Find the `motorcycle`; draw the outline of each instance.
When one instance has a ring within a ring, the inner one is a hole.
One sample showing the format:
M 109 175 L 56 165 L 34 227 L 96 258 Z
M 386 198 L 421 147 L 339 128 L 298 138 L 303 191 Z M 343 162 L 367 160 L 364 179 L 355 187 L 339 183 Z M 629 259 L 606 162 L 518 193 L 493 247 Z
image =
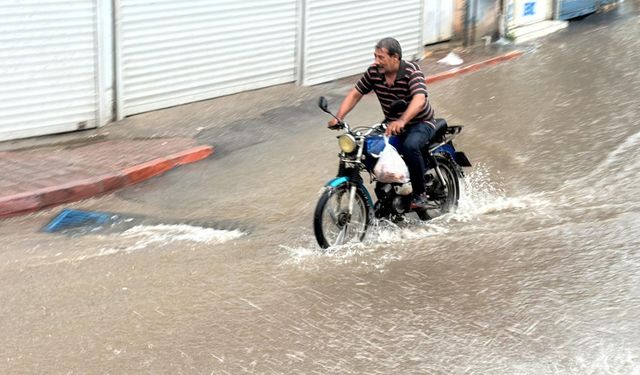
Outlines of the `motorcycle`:
M 374 219 L 387 219 L 395 222 L 403 220 L 405 215 L 411 211 L 412 188 L 410 182 L 383 183 L 377 180 L 373 172 L 379 153 L 385 131 L 389 122 L 387 119 L 372 126 L 350 128 L 349 124 L 337 118 L 328 108 L 328 103 L 325 97 L 320 97 L 318 105 L 325 112 L 339 121 L 333 129 L 345 131 L 337 137 L 340 150 L 340 160 L 337 176 L 326 183 L 315 209 L 313 223 L 316 240 L 322 248 L 341 245 L 351 241 L 362 241 Z M 435 132 L 430 142 L 421 150 L 425 163 L 425 190 L 428 197 L 428 205 L 423 208 L 413 210 L 421 220 L 428 220 L 454 210 L 457 206 L 460 195 L 460 180 L 465 176 L 461 167 L 470 167 L 471 163 L 464 153 L 456 150 L 452 142 L 455 137 L 461 133 L 463 126 L 449 126 L 445 119 L 435 119 Z M 375 203 L 365 186 L 361 175 L 363 171 L 369 172 L 370 182 L 375 182 L 375 194 L 377 199 Z M 399 100 L 391 104 L 391 113 L 402 113 L 408 107 L 405 101 Z M 402 150 L 400 137 L 392 136 L 387 140 L 401 155 Z

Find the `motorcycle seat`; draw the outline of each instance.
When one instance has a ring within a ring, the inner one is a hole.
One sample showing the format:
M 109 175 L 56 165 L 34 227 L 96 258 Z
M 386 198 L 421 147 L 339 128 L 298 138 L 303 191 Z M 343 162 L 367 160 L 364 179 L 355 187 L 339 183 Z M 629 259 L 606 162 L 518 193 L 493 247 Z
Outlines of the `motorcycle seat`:
M 435 130 L 434 135 L 431 139 L 431 143 L 435 143 L 442 139 L 447 131 L 448 125 L 446 120 L 441 118 L 436 118 L 435 120 L 434 118 Z

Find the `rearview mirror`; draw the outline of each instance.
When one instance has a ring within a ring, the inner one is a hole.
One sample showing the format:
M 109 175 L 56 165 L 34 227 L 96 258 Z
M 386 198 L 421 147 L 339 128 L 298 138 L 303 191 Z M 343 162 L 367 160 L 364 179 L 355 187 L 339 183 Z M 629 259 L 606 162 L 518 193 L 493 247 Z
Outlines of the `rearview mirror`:
M 323 111 L 328 113 L 328 104 L 327 99 L 323 96 L 322 95 L 319 99 L 318 105 Z

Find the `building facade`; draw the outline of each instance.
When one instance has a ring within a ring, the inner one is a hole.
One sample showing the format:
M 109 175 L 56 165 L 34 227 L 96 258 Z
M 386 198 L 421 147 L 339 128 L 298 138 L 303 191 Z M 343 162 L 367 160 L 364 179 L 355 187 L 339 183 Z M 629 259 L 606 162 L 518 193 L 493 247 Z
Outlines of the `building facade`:
M 283 83 L 313 85 L 362 72 L 372 61 L 372 48 L 381 37 L 392 36 L 401 41 L 406 59 L 420 58 L 425 44 L 466 37 L 473 31 L 473 39 L 498 33 L 502 0 L 327 0 L 87 0 L 9 0 L 0 3 L 0 141 L 96 127 L 135 114 Z M 503 0 L 507 2 L 543 2 L 548 18 L 552 0 Z

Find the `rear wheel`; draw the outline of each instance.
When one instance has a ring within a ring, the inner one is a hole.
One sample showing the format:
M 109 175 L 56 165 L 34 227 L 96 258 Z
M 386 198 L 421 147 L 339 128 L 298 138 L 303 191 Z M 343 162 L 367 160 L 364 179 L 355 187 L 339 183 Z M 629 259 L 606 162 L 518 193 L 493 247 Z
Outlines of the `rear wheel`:
M 323 248 L 327 248 L 333 246 L 338 246 L 353 241 L 361 241 L 364 237 L 370 221 L 369 214 L 369 206 L 366 199 L 360 189 L 356 189 L 356 193 L 354 198 L 352 214 L 349 214 L 350 186 L 347 183 L 334 188 L 327 188 L 321 196 L 317 204 L 314 215 L 314 231 L 317 242 Z
M 443 178 L 446 183 L 443 185 L 437 175 L 435 170 L 432 168 L 425 173 L 425 189 L 430 198 L 429 201 L 434 206 L 416 211 L 418 217 L 422 220 L 429 220 L 454 210 L 457 206 L 460 195 L 460 184 L 456 166 L 447 158 L 443 156 L 435 156 L 438 166 Z

